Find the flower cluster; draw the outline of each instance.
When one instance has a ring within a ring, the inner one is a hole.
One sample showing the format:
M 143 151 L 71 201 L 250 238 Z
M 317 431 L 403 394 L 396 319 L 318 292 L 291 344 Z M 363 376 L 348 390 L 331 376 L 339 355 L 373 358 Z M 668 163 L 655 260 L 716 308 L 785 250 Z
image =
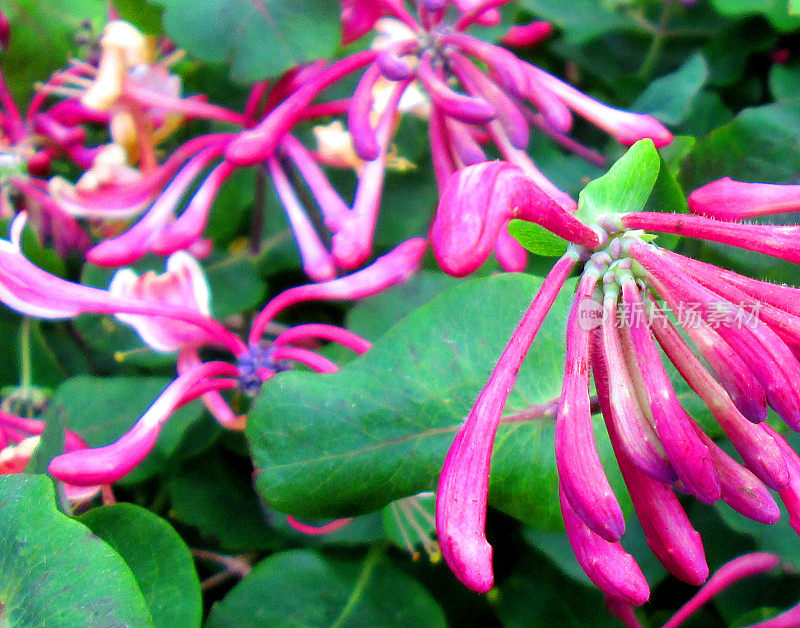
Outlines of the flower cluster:
M 625 530 L 624 515 L 602 467 L 595 442 L 590 399 L 590 376 L 594 379 L 601 410 L 619 467 L 651 550 L 673 575 L 691 584 L 700 585 L 709 575 L 702 544 L 674 492 L 690 494 L 706 504 L 722 500 L 746 517 L 773 524 L 781 514 L 768 488 L 778 491 L 799 531 L 800 458 L 777 432 L 764 422 L 770 407 L 794 430 L 800 429 L 800 290 L 753 279 L 685 257 L 654 244 L 648 232 L 673 233 L 731 245 L 796 262 L 799 227 L 742 224 L 694 215 L 640 212 L 605 215 L 589 226 L 570 213 L 557 213 L 513 167 L 500 163 L 473 166 L 458 173 L 443 196 L 432 234 L 434 252 L 445 268 L 468 271 L 486 255 L 485 247 L 462 244 L 495 239 L 498 227 L 512 214 L 540 224 L 573 243 L 556 263 L 519 324 L 447 455 L 437 493 L 437 529 L 445 559 L 458 577 L 473 590 L 485 591 L 492 587 L 491 549 L 484 534 L 491 450 L 504 405 L 521 364 L 555 298 L 574 268 L 582 265 L 566 334 L 566 366 L 555 428 L 555 446 L 561 507 L 567 534 L 583 569 L 607 595 L 638 606 L 649 598 L 649 587 L 635 561 L 618 542 Z M 740 456 L 741 463 L 722 450 L 682 407 L 662 360 L 658 346 L 707 407 Z M 636 316 L 634 312 L 660 311 L 662 301 L 676 312 L 684 302 L 698 305 L 699 324 L 682 326 L 694 350 L 666 315 Z M 466 234 L 457 219 L 463 212 L 473 231 Z M 761 317 L 743 316 L 743 308 L 758 308 Z M 726 324 L 711 326 L 722 315 Z

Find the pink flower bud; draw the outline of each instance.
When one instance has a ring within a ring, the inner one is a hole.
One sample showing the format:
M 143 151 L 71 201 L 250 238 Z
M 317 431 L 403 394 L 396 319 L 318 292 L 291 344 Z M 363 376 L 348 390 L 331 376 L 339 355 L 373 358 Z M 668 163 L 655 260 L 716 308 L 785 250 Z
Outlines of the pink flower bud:
M 757 216 L 782 213 L 800 210 L 800 185 L 783 185 L 763 183 L 749 183 L 737 181 L 725 176 L 693 191 L 688 198 L 689 209 L 695 214 L 726 221 L 737 221 Z

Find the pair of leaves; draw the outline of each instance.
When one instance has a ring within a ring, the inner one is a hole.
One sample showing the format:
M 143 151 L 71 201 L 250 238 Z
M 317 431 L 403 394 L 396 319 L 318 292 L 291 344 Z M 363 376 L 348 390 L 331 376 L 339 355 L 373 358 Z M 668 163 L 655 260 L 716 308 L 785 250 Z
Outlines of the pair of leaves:
M 136 506 L 124 504 L 99 508 L 83 515 L 81 523 L 62 514 L 56 509 L 52 482 L 42 475 L 7 475 L 0 478 L 0 589 L 2 624 L 12 626 L 49 625 L 104 626 L 199 625 L 202 611 L 199 584 L 188 549 L 174 530 L 156 515 Z

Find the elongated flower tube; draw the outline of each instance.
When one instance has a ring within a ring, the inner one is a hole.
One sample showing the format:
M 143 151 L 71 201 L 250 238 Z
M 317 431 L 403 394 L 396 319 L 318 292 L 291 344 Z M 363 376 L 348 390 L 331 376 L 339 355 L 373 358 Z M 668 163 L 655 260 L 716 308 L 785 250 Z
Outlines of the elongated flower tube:
M 688 302 L 697 304 L 707 322 L 715 313 L 723 324 L 718 327 L 721 337 L 746 359 L 764 388 L 769 403 L 790 426 L 800 426 L 800 366 L 789 349 L 770 328 L 758 321 L 751 324 L 736 324 L 737 315 L 741 318 L 740 309 L 692 280 L 687 281 L 685 275 L 666 254 L 643 242 L 633 241 L 629 248 L 630 253 L 643 265 L 655 280 L 664 282 L 668 289 Z
M 191 393 L 194 387 L 212 378 L 238 375 L 238 370 L 235 366 L 222 362 L 209 362 L 192 369 L 171 383 L 138 421 L 132 429 L 114 443 L 97 449 L 83 449 L 56 456 L 47 468 L 53 476 L 63 481 L 80 486 L 113 483 L 132 470 L 152 450 L 163 425 L 175 409 L 200 395 Z M 220 384 L 227 387 L 229 383 L 223 379 Z
M 252 165 L 272 156 L 279 144 L 280 138 L 323 90 L 350 74 L 366 67 L 352 99 L 348 118 L 356 155 L 366 161 L 378 158 L 379 153 L 370 114 L 375 109 L 373 88 L 380 81 L 413 81 L 422 85 L 430 100 L 431 150 L 440 186 L 446 180 L 442 174 L 468 164 L 457 161 L 456 140 L 449 131 L 450 123 L 456 122 L 485 127 L 504 159 L 515 163 L 535 178 L 548 195 L 568 209 L 575 209 L 575 203 L 546 178 L 521 149 L 526 144 L 528 132 L 528 114 L 539 113 L 547 120 L 560 120 L 559 124 L 540 127 L 549 134 L 551 127 L 560 137 L 567 131 L 571 120 L 569 110 L 574 109 L 627 144 L 649 136 L 661 147 L 673 138 L 668 130 L 650 116 L 620 111 L 603 105 L 517 57 L 503 48 L 482 41 L 463 31 L 475 22 L 498 21 L 501 2 L 465 1 L 456 3 L 457 15 L 441 6 L 425 2 L 416 2 L 417 18 L 413 16 L 402 0 L 362 3 L 354 0 L 343 5 L 345 41 L 364 33 L 371 25 L 380 33 L 370 50 L 358 52 L 335 63 L 308 82 L 257 126 L 242 133 L 226 148 L 226 158 L 238 165 Z M 550 28 L 540 23 L 512 30 L 508 36 L 517 43 L 532 43 Z M 473 61 L 488 68 L 486 75 L 477 68 Z M 474 136 L 480 129 L 470 129 Z
M 617 542 L 624 532 L 624 516 L 601 465 L 595 444 L 589 397 L 590 357 L 590 343 L 591 331 L 580 322 L 581 309 L 593 296 L 599 273 L 589 268 L 582 276 L 567 326 L 566 370 L 555 430 L 555 454 L 561 489 L 572 509 L 591 530 L 609 542 Z
M 608 542 L 593 532 L 573 511 L 563 491 L 559 490 L 561 508 L 567 535 L 579 564 L 594 584 L 607 593 L 634 606 L 641 605 L 649 599 L 650 591 L 646 580 L 634 558 L 618 543 Z
M 631 229 L 642 229 L 666 233 L 670 233 L 717 242 L 761 253 L 796 263 L 800 263 L 800 251 L 797 246 L 797 242 L 800 237 L 800 225 L 784 226 L 745 224 L 725 222 L 700 216 L 677 214 L 640 212 L 621 215 L 620 222 L 623 227 Z
M 519 168 L 503 162 L 486 162 L 461 169 L 450 178 L 442 194 L 431 231 L 431 241 L 434 254 L 442 269 L 454 276 L 464 276 L 476 270 L 486 259 L 496 246 L 501 233 L 511 219 L 518 218 L 535 222 L 570 241 L 588 248 L 596 248 L 600 243 L 600 234 L 546 196 Z
M 631 330 L 631 336 L 637 355 L 637 362 L 642 373 L 646 394 L 654 419 L 656 430 L 673 468 L 687 490 L 706 503 L 713 503 L 721 497 L 721 487 L 707 447 L 696 437 L 692 420 L 681 406 L 662 364 L 652 337 L 644 322 L 629 316 L 627 323 Z M 623 302 L 630 312 L 641 311 L 641 298 L 638 289 L 631 278 L 622 283 Z
M 764 183 L 750 183 L 737 181 L 725 176 L 693 191 L 688 198 L 689 209 L 695 214 L 726 221 L 736 221 L 764 215 L 783 213 L 800 210 L 800 185 L 784 185 Z
M 673 575 L 688 583 L 697 585 L 702 583 L 708 575 L 708 569 L 700 536 L 693 528 L 678 500 L 667 484 L 656 480 L 639 469 L 628 457 L 622 445 L 619 432 L 616 427 L 621 422 L 611 419 L 615 413 L 607 385 L 614 383 L 608 375 L 602 358 L 596 357 L 593 368 L 601 410 L 606 420 L 608 431 L 622 475 L 643 528 L 650 549 Z M 598 342 L 594 351 L 601 352 L 603 348 Z
M 722 387 L 705 368 L 662 311 L 653 303 L 658 313 L 653 318 L 653 332 L 670 360 L 675 364 L 681 375 L 707 406 L 743 459 L 747 467 L 774 490 L 782 490 L 789 483 L 789 475 L 785 460 L 774 440 L 746 419 L 738 410 Z
M 762 552 L 756 552 L 740 556 L 726 563 L 716 571 L 700 590 L 665 624 L 663 628 L 676 628 L 692 615 L 717 594 L 733 584 L 745 578 L 777 568 L 780 561 L 779 557 L 773 554 Z
M 466 586 L 475 591 L 486 592 L 492 587 L 494 581 L 491 560 L 492 550 L 485 537 L 485 522 L 489 483 L 489 469 L 493 444 L 503 409 L 525 355 L 530 347 L 547 313 L 577 260 L 577 254 L 568 251 L 555 265 L 521 320 L 471 411 L 456 436 L 445 460 L 437 489 L 436 516 L 437 534 L 445 560 L 453 572 Z
M 652 415 L 648 404 L 638 398 L 637 389 L 642 390 L 642 383 L 632 381 L 626 361 L 618 329 L 621 321 L 617 319 L 618 304 L 618 291 L 607 288 L 604 292 L 603 315 L 596 346 L 592 354 L 594 379 L 603 409 L 603 415 L 610 434 L 614 434 L 615 449 L 619 449 L 634 466 L 647 475 L 665 484 L 672 484 L 677 478 L 654 428 Z

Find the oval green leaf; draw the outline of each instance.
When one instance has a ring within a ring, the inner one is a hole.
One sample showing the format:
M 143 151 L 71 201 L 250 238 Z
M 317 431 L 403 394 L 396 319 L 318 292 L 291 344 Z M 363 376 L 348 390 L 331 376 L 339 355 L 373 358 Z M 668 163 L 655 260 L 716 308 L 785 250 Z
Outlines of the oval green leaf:
M 90 532 L 84 525 L 60 513 L 56 508 L 53 484 L 45 475 L 4 475 L 0 480 L 0 624 L 13 627 L 38 626 L 72 626 L 99 627 L 124 626 L 152 626 L 153 622 L 142 594 L 133 575 L 123 559 L 108 545 Z

